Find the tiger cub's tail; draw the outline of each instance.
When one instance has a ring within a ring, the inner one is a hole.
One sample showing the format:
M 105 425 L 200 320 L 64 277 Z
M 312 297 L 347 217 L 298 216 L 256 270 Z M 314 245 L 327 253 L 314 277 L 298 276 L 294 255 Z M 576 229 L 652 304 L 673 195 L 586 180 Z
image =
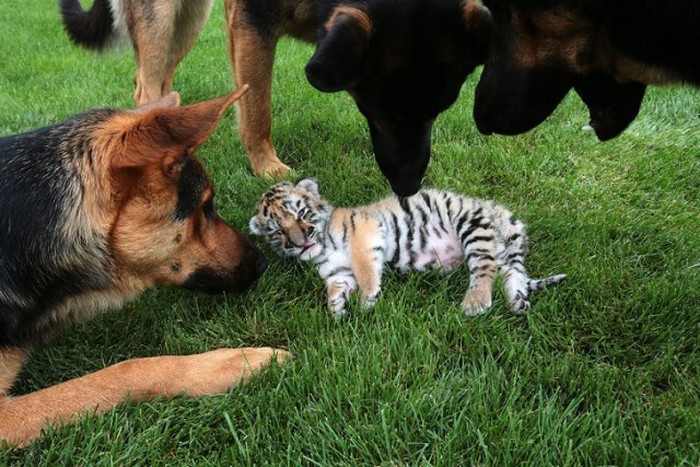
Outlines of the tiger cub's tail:
M 567 274 L 560 274 L 540 279 L 530 279 L 528 283 L 528 287 L 529 291 L 538 291 L 542 289 L 559 283 L 563 281 L 567 278 Z
M 531 305 L 527 299 L 530 292 L 538 291 L 549 286 L 554 285 L 566 279 L 567 275 L 561 274 L 552 276 L 541 279 L 529 279 L 523 271 L 513 270 L 506 276 L 506 290 L 510 299 L 509 306 L 514 313 L 525 313 L 530 309 Z

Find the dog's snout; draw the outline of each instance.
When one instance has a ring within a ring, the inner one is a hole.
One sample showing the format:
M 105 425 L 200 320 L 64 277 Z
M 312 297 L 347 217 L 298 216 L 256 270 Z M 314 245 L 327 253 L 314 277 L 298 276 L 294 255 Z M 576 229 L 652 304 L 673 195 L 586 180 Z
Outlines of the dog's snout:
M 419 178 L 418 181 L 412 181 L 408 182 L 400 181 L 396 183 L 391 183 L 392 190 L 400 197 L 409 197 L 413 195 L 420 189 L 421 185 L 421 181 Z
M 483 111 L 483 107 L 480 102 L 477 102 L 474 107 L 474 113 L 473 117 L 478 131 L 482 134 L 488 136 L 493 134 L 492 127 L 488 115 Z
M 262 275 L 268 267 L 269 263 L 267 259 L 264 255 L 260 254 L 256 262 L 256 268 L 258 275 Z
M 268 260 L 261 251 L 251 244 L 250 245 L 242 261 L 234 269 L 233 275 L 237 278 L 237 282 L 241 283 L 242 289 L 246 289 L 252 286 L 257 280 L 266 270 L 269 264 Z

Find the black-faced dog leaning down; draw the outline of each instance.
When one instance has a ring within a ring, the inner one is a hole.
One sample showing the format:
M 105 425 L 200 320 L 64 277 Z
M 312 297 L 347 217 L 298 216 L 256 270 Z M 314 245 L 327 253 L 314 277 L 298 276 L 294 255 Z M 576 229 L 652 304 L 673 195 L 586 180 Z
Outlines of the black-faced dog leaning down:
M 316 44 L 316 50 L 306 67 L 306 75 L 313 86 L 324 92 L 348 91 L 368 122 L 374 153 L 380 168 L 397 194 L 411 195 L 419 188 L 430 157 L 431 130 L 435 118 L 454 102 L 465 79 L 484 59 L 490 35 L 490 17 L 484 7 L 472 0 L 370 0 L 366 1 L 296 0 L 225 0 L 230 57 L 236 83 L 249 83 L 251 88 L 239 103 L 239 128 L 255 174 L 263 175 L 286 172 L 290 169 L 279 160 L 271 142 L 271 80 L 276 44 L 284 34 Z M 169 0 L 96 1 L 89 13 L 83 12 L 76 0 L 62 0 L 64 21 L 70 36 L 78 43 L 98 48 L 119 34 L 130 36 L 135 47 L 137 62 L 136 103 L 145 103 L 170 91 L 174 69 L 190 49 L 211 7 L 211 0 L 180 2 Z
M 367 119 L 376 161 L 396 194 L 404 196 L 412 195 L 419 189 L 431 155 L 431 130 L 437 116 L 454 103 L 465 79 L 483 60 L 490 28 L 490 18 L 481 5 L 470 1 L 437 0 L 375 1 L 363 3 L 342 3 L 338 6 L 322 8 L 322 20 L 316 50 L 306 67 L 306 76 L 314 87 L 326 92 L 346 90 L 353 96 L 360 111 Z
M 602 141 L 619 135 L 636 118 L 647 85 L 680 82 L 700 85 L 700 57 L 697 46 L 700 42 L 700 8 L 697 3 L 683 0 L 652 1 L 610 0 L 484 0 L 491 12 L 494 24 L 492 41 L 482 76 L 477 86 L 474 113 L 477 126 L 482 133 L 518 134 L 534 128 L 553 112 L 559 103 L 572 88 L 577 92 L 589 109 L 591 126 Z
M 194 151 L 210 136 L 227 107 L 239 97 L 239 93 L 181 108 L 176 93 L 135 111 L 103 110 L 89 111 L 60 124 L 0 139 L 0 388 L 0 441 L 23 445 L 38 436 L 47 423 L 58 425 L 72 422 L 78 413 L 106 411 L 128 397 L 133 401 L 181 393 L 194 396 L 219 393 L 252 374 L 274 356 L 281 361 L 289 355 L 269 348 L 223 349 L 193 356 L 165 356 L 125 361 L 92 374 L 26 395 L 10 395 L 12 384 L 33 347 L 44 344 L 72 322 L 106 308 L 117 307 L 151 286 L 162 285 L 185 287 L 209 292 L 240 291 L 250 286 L 266 267 L 266 260 L 253 244 L 220 218 L 215 209 L 211 182 Z

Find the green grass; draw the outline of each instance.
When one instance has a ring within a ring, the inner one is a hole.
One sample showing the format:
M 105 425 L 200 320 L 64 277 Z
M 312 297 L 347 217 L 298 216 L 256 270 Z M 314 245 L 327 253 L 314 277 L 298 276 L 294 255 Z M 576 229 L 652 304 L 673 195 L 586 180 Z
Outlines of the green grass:
M 699 465 L 700 453 L 700 92 L 687 88 L 650 89 L 638 120 L 618 139 L 603 144 L 578 129 L 588 121 L 583 105 L 571 95 L 541 127 L 520 137 L 482 137 L 471 119 L 472 95 L 478 76 L 471 76 L 457 104 L 437 120 L 433 137 L 434 153 L 425 184 L 494 199 L 510 208 L 528 224 L 532 245 L 528 266 L 534 276 L 568 273 L 567 283 L 533 296 L 533 309 L 526 317 L 510 314 L 498 289 L 492 311 L 471 320 L 459 308 L 467 283 L 466 270 L 443 276 L 433 272 L 408 275 L 385 273 L 382 298 L 374 310 L 362 314 L 355 306 L 349 319 L 336 323 L 324 308 L 324 285 L 312 268 L 270 256 L 272 266 L 256 287 L 243 296 L 212 297 L 165 289 L 153 290 L 120 311 L 104 314 L 67 331 L 50 346 L 36 352 L 14 387 L 17 394 L 43 388 L 129 358 L 169 353 L 186 354 L 227 346 L 271 345 L 290 349 L 297 357 L 291 365 L 266 371 L 259 379 L 224 396 L 123 405 L 107 413 L 50 433 L 23 450 L 0 451 L 0 464 L 29 465 L 78 464 L 82 465 L 263 464 L 356 465 L 421 464 L 452 465 Z M 3 0 L 0 21 L 0 136 L 54 123 L 88 108 L 132 105 L 134 63 L 131 50 L 100 57 L 72 46 L 62 32 L 55 2 Z M 305 80 L 302 67 L 313 51 L 308 45 L 283 40 L 278 50 L 273 93 L 274 141 L 282 160 L 296 169 L 295 177 L 317 177 L 323 193 L 337 205 L 371 202 L 390 191 L 372 158 L 367 128 L 348 94 L 319 94 Z M 245 231 L 255 200 L 272 182 L 252 177 L 236 129 L 235 112 L 228 113 L 213 138 L 198 151 L 215 181 L 221 215 Z M 176 87 L 186 104 L 224 94 L 231 89 L 221 2 L 217 2 L 212 16 L 194 50 L 176 72 Z

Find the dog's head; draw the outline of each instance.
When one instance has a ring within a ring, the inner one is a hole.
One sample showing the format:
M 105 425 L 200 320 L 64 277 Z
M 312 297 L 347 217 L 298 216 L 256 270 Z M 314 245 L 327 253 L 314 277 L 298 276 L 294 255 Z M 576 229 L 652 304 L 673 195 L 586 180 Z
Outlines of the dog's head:
M 215 207 L 213 186 L 205 170 L 194 152 L 213 132 L 224 112 L 243 92 L 179 108 L 179 96 L 172 94 L 133 112 L 119 112 L 102 125 L 97 134 L 97 140 L 107 158 L 108 175 L 115 215 L 109 236 L 109 245 L 119 272 L 126 277 L 132 277 L 146 285 L 173 285 L 206 292 L 243 291 L 265 270 L 267 262 L 259 250 L 248 240 L 219 216 Z
M 410 195 L 418 191 L 431 154 L 430 147 L 431 130 L 435 118 L 455 101 L 466 78 L 484 59 L 490 35 L 490 15 L 481 5 L 470 0 L 466 2 L 451 0 L 411 0 L 402 2 L 373 0 L 359 5 L 341 3 L 333 8 L 321 30 L 315 52 L 305 69 L 308 80 L 318 89 L 325 92 L 348 91 L 355 100 L 359 109 L 368 122 L 377 164 L 398 195 Z
M 637 115 L 646 87 L 638 82 L 623 80 L 607 71 L 606 66 L 613 59 L 602 30 L 607 13 L 607 0 L 485 0 L 493 19 L 493 33 L 489 51 L 481 78 L 476 90 L 474 117 L 478 128 L 482 133 L 519 134 L 534 128 L 548 117 L 572 88 L 578 93 L 589 109 L 591 126 L 601 140 L 609 139 L 621 133 Z

